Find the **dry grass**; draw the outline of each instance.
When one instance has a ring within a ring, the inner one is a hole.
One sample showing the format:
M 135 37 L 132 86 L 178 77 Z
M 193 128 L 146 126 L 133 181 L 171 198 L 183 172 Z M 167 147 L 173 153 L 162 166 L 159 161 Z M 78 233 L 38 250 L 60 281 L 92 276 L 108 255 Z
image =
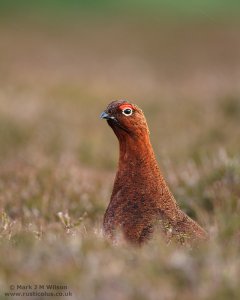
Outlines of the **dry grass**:
M 193 25 L 186 24 L 181 26 L 155 22 L 142 23 L 135 21 L 123 23 L 103 20 L 85 21 L 55 26 L 48 24 L 17 24 L 2 23 L 0 31 L 0 62 L 0 192 L 1 217 L 0 230 L 0 279 L 1 297 L 9 290 L 9 285 L 20 283 L 32 284 L 55 283 L 68 285 L 73 294 L 72 299 L 227 299 L 240 299 L 239 281 L 240 273 L 240 172 L 239 149 L 240 93 L 239 85 L 240 35 L 238 26 L 223 24 Z M 110 100 L 123 97 L 131 99 L 143 108 L 149 123 L 153 144 L 165 175 L 180 205 L 209 231 L 212 240 L 197 249 L 177 249 L 172 245 L 166 246 L 158 236 L 141 250 L 126 246 L 116 247 L 103 238 L 101 227 L 102 218 L 110 196 L 118 154 L 117 142 L 111 131 L 104 122 L 99 120 L 99 115 Z

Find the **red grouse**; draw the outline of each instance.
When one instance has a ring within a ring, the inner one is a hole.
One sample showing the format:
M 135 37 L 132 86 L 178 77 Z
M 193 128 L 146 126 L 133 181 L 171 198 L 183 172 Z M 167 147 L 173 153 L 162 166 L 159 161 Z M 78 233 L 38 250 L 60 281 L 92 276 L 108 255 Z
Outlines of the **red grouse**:
M 123 100 L 118 100 L 110 103 L 107 108 L 101 115 L 101 119 L 106 119 L 108 123 L 113 130 L 119 141 L 120 151 L 119 163 L 110 202 L 104 216 L 103 226 L 105 234 L 111 238 L 114 238 L 116 231 L 121 230 L 125 239 L 129 242 L 140 245 L 148 240 L 153 236 L 154 228 L 159 228 L 162 235 L 166 237 L 168 241 L 175 240 L 181 243 L 191 244 L 196 241 L 207 239 L 207 233 L 194 221 L 189 217 L 179 208 L 162 175 L 158 166 L 150 140 L 148 126 L 142 110 L 135 105 Z

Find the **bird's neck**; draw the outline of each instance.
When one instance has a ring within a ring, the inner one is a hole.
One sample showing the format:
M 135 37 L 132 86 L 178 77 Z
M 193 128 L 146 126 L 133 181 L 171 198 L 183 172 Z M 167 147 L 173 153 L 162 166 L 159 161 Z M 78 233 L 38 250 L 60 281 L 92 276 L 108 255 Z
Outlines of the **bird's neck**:
M 118 170 L 116 176 L 112 195 L 112 199 L 118 199 L 114 196 L 124 187 L 130 191 L 134 186 L 134 193 L 140 195 L 141 193 L 145 197 L 154 199 L 156 206 L 163 211 L 167 211 L 167 214 L 173 218 L 175 218 L 177 214 L 178 208 L 174 198 L 169 189 L 164 179 L 158 166 L 150 140 L 149 135 L 145 134 L 137 138 L 129 136 L 121 137 L 118 136 L 120 147 L 120 152 Z M 171 203 L 172 211 L 168 211 L 169 207 L 169 203 Z M 120 201 L 124 201 L 122 197 Z M 127 202 L 128 198 L 125 199 Z
M 120 150 L 119 159 L 119 170 L 128 170 L 139 169 L 143 167 L 151 168 L 153 164 L 157 164 L 152 146 L 150 141 L 149 134 L 138 136 L 131 136 L 119 137 L 119 146 Z

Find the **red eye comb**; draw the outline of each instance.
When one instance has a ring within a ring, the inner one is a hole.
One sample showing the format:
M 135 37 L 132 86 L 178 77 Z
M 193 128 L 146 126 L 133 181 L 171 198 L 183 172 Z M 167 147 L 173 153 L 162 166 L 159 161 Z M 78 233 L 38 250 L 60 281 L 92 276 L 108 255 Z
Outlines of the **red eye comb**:
M 133 106 L 130 104 L 122 104 L 122 105 L 118 107 L 122 110 L 129 109 L 133 109 Z

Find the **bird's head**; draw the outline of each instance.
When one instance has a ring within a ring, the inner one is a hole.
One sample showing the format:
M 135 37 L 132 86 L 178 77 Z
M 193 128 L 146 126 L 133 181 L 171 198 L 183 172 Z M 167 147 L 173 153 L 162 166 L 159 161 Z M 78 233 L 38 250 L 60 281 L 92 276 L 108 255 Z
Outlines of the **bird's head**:
M 144 115 L 141 109 L 136 105 L 129 102 L 125 100 L 117 100 L 110 103 L 100 117 L 107 120 L 108 123 L 118 137 L 126 135 L 129 135 L 133 137 L 140 137 L 144 135 L 149 134 L 147 123 Z

